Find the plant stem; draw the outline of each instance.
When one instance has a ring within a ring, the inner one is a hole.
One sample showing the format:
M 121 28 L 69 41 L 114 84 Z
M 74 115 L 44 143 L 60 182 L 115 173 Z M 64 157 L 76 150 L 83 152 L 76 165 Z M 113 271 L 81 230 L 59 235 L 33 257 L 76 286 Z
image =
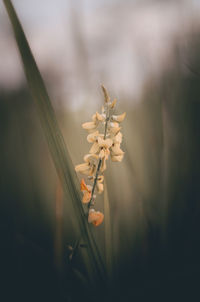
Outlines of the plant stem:
M 94 194 L 95 189 L 99 173 L 102 162 L 102 159 L 99 159 L 99 160 L 96 173 L 92 189 L 91 196 L 90 200 L 88 204 L 88 210 L 91 208 Z M 106 108 L 106 120 L 105 127 L 104 136 L 104 140 L 106 139 L 107 129 L 108 122 L 110 118 L 109 115 L 109 110 L 110 109 Z M 88 212 L 89 215 L 89 211 Z

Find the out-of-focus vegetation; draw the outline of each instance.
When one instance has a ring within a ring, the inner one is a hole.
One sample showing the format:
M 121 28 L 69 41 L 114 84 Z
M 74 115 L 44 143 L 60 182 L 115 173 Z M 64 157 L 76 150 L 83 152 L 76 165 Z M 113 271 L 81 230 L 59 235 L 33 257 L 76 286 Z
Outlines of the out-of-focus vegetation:
M 200 217 L 200 162 L 199 158 L 200 150 L 199 132 L 200 128 L 200 70 L 200 56 L 199 29 L 193 29 L 183 38 L 177 36 L 169 61 L 157 76 L 151 77 L 146 81 L 137 104 L 131 99 L 121 97 L 119 101 L 122 110 L 127 112 L 127 118 L 123 125 L 125 158 L 123 163 L 119 165 L 109 164 L 106 177 L 110 207 L 112 239 L 111 237 L 113 272 L 108 292 L 105 288 L 95 299 L 103 296 L 111 301 L 119 299 L 141 301 L 152 300 L 169 301 L 192 300 L 199 296 L 198 290 L 200 241 L 198 234 Z M 1 247 L 3 264 L 1 271 L 5 284 L 4 288 L 7 298 L 19 297 L 22 301 L 75 301 L 79 299 L 93 300 L 87 281 L 79 250 L 73 258 L 69 269 L 68 263 L 69 253 L 68 246 L 74 244 L 77 239 L 73 226 L 73 216 L 67 199 L 63 200 L 61 264 L 62 270 L 58 272 L 55 263 L 56 220 L 55 216 L 56 190 L 58 181 L 36 110 L 27 87 L 23 85 L 20 89 L 9 91 L 1 88 L 0 97 L 1 169 Z M 68 148 L 74 164 L 80 163 L 82 154 L 89 150 L 81 124 L 89 118 L 88 108 L 73 112 L 63 110 L 61 102 L 60 106 L 54 106 Z M 105 259 L 104 230 L 103 224 L 99 229 L 95 229 L 95 237 L 103 257 Z M 103 207 L 103 196 L 98 208 Z

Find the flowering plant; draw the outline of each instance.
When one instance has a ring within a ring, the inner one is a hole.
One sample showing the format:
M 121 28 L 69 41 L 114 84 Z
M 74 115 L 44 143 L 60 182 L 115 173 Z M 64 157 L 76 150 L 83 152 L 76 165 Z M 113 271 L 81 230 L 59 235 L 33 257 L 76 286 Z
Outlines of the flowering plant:
M 114 162 L 121 162 L 123 158 L 124 154 L 120 147 L 122 140 L 122 136 L 120 123 L 124 120 L 126 113 L 119 115 L 114 115 L 113 112 L 117 101 L 115 99 L 111 102 L 107 91 L 103 85 L 102 88 L 105 100 L 101 113 L 96 112 L 92 117 L 92 121 L 81 124 L 83 128 L 88 131 L 87 141 L 93 144 L 89 151 L 89 154 L 84 155 L 84 163 L 75 166 L 75 170 L 80 173 L 86 175 L 91 184 L 86 184 L 84 179 L 81 180 L 81 190 L 83 193 L 82 203 L 88 204 L 88 222 L 96 226 L 100 225 L 103 221 L 104 217 L 104 214 L 94 209 L 96 195 L 95 193 L 101 194 L 103 192 L 104 188 L 103 182 L 104 178 L 103 174 L 106 169 L 106 162 L 110 156 L 111 160 Z M 103 128 L 103 133 L 100 133 L 96 128 Z

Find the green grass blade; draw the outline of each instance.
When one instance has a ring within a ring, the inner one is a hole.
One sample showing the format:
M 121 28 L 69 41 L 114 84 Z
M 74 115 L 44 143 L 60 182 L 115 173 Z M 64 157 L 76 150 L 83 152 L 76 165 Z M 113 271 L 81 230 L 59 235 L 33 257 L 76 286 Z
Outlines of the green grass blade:
M 80 199 L 80 194 L 78 189 L 78 181 L 67 149 L 61 132 L 59 128 L 55 113 L 52 106 L 46 89 L 44 83 L 29 46 L 21 25 L 17 16 L 14 8 L 10 0 L 3 0 L 4 4 L 8 13 L 12 25 L 16 40 L 23 64 L 30 91 L 37 108 L 40 119 L 48 145 L 55 167 L 63 187 L 64 196 L 69 196 L 78 222 L 80 232 L 87 244 L 90 263 L 94 271 L 99 275 L 103 276 L 103 264 L 93 236 L 91 233 L 91 229 L 87 222 Z

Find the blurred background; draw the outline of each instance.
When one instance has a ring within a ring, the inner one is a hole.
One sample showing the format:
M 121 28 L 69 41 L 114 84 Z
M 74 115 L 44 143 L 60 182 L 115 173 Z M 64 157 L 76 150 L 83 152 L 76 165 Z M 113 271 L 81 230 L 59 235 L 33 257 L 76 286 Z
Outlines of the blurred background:
M 20 19 L 34 56 L 42 74 L 74 165 L 80 163 L 90 147 L 86 140 L 86 133 L 81 127 L 82 123 L 88 121 L 93 113 L 100 110 L 104 99 L 99 85 L 104 84 L 112 97 L 118 99 L 116 113 L 128 112 L 122 130 L 124 136 L 123 147 L 126 154 L 122 163 L 109 163 L 106 175 L 110 205 L 112 230 L 113 272 L 110 301 L 119 299 L 141 301 L 151 300 L 168 301 L 191 301 L 200 296 L 198 289 L 200 268 L 200 240 L 199 236 L 200 224 L 200 137 L 200 0 L 176 0 L 172 1 L 156 0 L 70 0 L 48 1 L 12 0 Z M 67 273 L 68 245 L 72 245 L 76 239 L 73 235 L 72 217 L 66 200 L 61 201 L 60 214 L 56 208 L 56 202 L 59 198 L 57 177 L 34 104 L 31 98 L 10 23 L 4 7 L 1 1 L 0 6 L 0 99 L 1 174 L 0 191 L 1 196 L 0 215 L 2 273 L 7 302 L 18 296 L 23 301 L 75 301 L 77 297 L 70 294 L 83 286 L 77 279 L 71 280 Z M 100 252 L 105 258 L 104 234 L 105 230 L 103 225 L 95 230 Z M 103 211 L 103 196 L 98 201 L 98 208 Z M 79 269 L 80 264 L 76 258 L 73 265 Z M 86 290 L 84 294 L 90 302 L 90 296 Z

